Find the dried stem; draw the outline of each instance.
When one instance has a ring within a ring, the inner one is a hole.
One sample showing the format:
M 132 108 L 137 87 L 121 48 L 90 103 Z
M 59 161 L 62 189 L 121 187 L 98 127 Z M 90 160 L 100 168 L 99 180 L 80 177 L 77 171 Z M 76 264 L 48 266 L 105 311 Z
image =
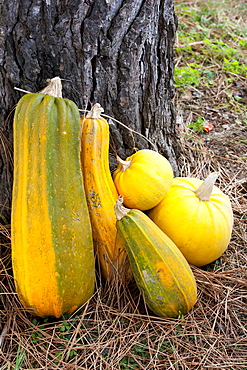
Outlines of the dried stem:
M 101 118 L 101 113 L 105 112 L 104 111 L 104 110 L 99 103 L 95 103 L 97 104 L 94 104 L 89 112 L 87 113 L 86 118 L 94 119 L 98 119 Z
M 121 171 L 123 172 L 127 170 L 130 167 L 131 161 L 132 160 L 128 160 L 128 161 L 121 159 L 117 154 L 117 161 L 121 166 Z
M 199 199 L 203 201 L 207 201 L 209 200 L 212 193 L 214 184 L 218 176 L 218 173 L 214 172 L 209 175 L 208 176 L 200 186 L 199 188 L 195 190 L 195 193 Z
M 48 95 L 50 95 L 56 97 L 62 97 L 62 85 L 60 77 L 55 77 L 47 81 L 50 83 L 43 89 L 39 92 Z
M 117 220 L 120 220 L 129 213 L 130 209 L 126 208 L 122 205 L 123 203 L 123 196 L 120 195 L 116 201 L 116 203 L 114 207 L 114 209 L 116 216 Z

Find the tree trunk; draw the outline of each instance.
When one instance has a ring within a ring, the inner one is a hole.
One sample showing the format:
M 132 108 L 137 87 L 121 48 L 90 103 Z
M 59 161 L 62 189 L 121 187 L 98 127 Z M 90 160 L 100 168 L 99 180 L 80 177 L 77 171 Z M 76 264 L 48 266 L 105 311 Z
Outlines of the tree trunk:
M 34 93 L 45 87 L 47 79 L 59 76 L 63 79 L 63 96 L 72 100 L 82 109 L 88 108 L 93 103 L 100 102 L 106 114 L 120 121 L 130 128 L 143 134 L 158 148 L 159 152 L 168 158 L 177 175 L 177 159 L 179 148 L 176 135 L 174 111 L 172 101 L 174 93 L 173 82 L 173 46 L 176 27 L 176 21 L 172 0 L 6 0 L 1 0 L 0 5 L 0 103 L 1 110 L 0 123 L 0 215 L 8 218 L 10 213 L 12 178 L 12 164 L 11 157 L 13 108 L 23 93 L 13 88 L 17 87 Z M 116 150 L 120 156 L 125 157 L 137 149 L 148 148 L 153 149 L 149 142 L 137 135 L 130 132 L 119 124 L 111 120 L 112 154 Z

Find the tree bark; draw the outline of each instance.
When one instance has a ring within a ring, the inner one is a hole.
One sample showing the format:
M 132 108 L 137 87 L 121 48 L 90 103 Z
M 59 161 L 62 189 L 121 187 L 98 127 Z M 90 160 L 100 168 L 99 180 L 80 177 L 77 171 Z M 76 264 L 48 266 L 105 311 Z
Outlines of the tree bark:
M 0 0 L 0 153 L 0 215 L 8 217 L 10 213 L 12 180 L 12 164 L 11 157 L 13 108 L 23 94 L 16 87 L 32 92 L 37 92 L 45 86 L 47 80 L 59 75 L 63 81 L 63 96 L 72 100 L 82 109 L 89 108 L 91 104 L 100 103 L 104 109 L 106 114 L 120 121 L 130 128 L 143 134 L 156 145 L 160 153 L 169 159 L 176 175 L 179 149 L 176 131 L 174 110 L 172 100 L 174 95 L 173 78 L 173 47 L 176 28 L 176 20 L 172 0 L 7 0 Z M 120 156 L 125 157 L 137 149 L 148 148 L 153 149 L 145 139 L 129 131 L 114 121 L 110 120 L 112 147 Z

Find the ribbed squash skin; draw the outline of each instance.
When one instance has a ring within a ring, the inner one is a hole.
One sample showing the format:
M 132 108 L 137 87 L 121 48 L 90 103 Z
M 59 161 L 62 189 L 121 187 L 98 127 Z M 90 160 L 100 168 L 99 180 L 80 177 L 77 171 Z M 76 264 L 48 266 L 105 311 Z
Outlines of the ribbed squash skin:
M 132 275 L 129 264 L 128 257 L 121 239 L 117 238 L 116 219 L 114 210 L 114 206 L 118 197 L 117 191 L 113 182 L 110 171 L 109 162 L 109 126 L 107 121 L 103 118 L 86 118 L 82 117 L 81 157 L 84 184 L 87 202 L 92 226 L 94 246 L 99 263 L 102 276 L 108 281 L 112 281 L 116 276 L 124 283 L 131 279 Z
M 91 297 L 94 291 L 95 278 L 94 257 L 91 227 L 83 185 L 80 161 L 80 118 L 78 108 L 72 101 L 38 93 L 23 95 L 17 106 L 14 119 L 14 176 L 12 210 L 12 252 L 13 270 L 17 291 L 24 306 L 34 315 L 59 317 L 66 312 L 71 313 Z
M 114 182 L 117 189 L 118 193 L 124 197 L 124 205 L 129 208 L 133 208 L 145 211 L 154 207 L 162 200 L 170 188 L 173 180 L 173 170 L 168 160 L 164 156 L 153 150 L 144 149 L 138 151 L 126 159 L 126 162 L 131 161 L 127 169 L 120 163 L 114 172 L 113 175 Z
M 131 210 L 128 214 L 121 219 L 117 221 L 117 228 L 121 237 L 124 241 L 126 249 L 128 253 L 133 273 L 137 284 L 149 308 L 158 315 L 166 317 L 177 317 L 181 314 L 185 314 L 192 308 L 195 303 L 197 295 L 197 288 L 194 276 L 187 262 L 179 250 L 171 240 L 142 212 L 138 210 Z
M 204 182 L 196 178 L 183 177 L 175 178 L 172 187 L 163 200 L 158 205 L 148 212 L 148 216 L 171 238 L 181 251 L 189 263 L 198 266 L 202 266 L 212 262 L 221 256 L 226 249 L 230 241 L 233 224 L 233 215 L 229 197 L 225 194 L 215 185 L 208 201 L 201 201 L 194 192 Z

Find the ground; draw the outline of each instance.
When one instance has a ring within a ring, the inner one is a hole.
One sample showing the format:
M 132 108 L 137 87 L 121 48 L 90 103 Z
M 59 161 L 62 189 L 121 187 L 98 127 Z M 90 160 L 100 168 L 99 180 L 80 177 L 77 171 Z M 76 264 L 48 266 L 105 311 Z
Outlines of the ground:
M 198 287 L 198 299 L 193 309 L 184 316 L 173 319 L 158 317 L 147 309 L 135 284 L 124 287 L 99 283 L 92 300 L 72 316 L 59 319 L 33 318 L 22 308 L 16 294 L 11 274 L 9 229 L 4 227 L 0 230 L 7 240 L 1 251 L 0 268 L 1 275 L 0 284 L 0 358 L 1 370 L 29 370 L 33 369 L 62 370 L 140 370 L 213 370 L 218 369 L 247 370 L 247 281 L 246 277 L 247 265 L 247 185 L 246 172 L 247 150 L 247 29 L 244 22 L 247 18 L 246 0 L 207 1 L 201 0 L 182 1 L 176 0 L 175 4 L 179 22 L 178 37 L 175 49 L 175 73 L 176 95 L 174 101 L 177 113 L 177 124 L 181 149 L 179 164 L 180 174 L 205 178 L 209 172 L 216 171 L 220 174 L 216 184 L 230 197 L 234 215 L 234 223 L 231 240 L 225 253 L 212 264 L 200 268 L 192 267 Z
M 203 150 L 210 156 L 215 156 L 224 169 L 230 174 L 246 183 L 247 149 L 247 45 L 246 37 L 247 31 L 244 21 L 247 14 L 246 1 L 231 1 L 226 0 L 221 2 L 187 1 L 182 2 L 177 0 L 175 6 L 178 18 L 178 29 L 175 50 L 175 73 L 177 118 L 179 131 L 182 136 L 186 135 L 186 143 L 193 147 L 195 143 L 203 146 Z M 206 122 L 213 126 L 212 131 L 206 131 L 203 127 Z
M 191 97 L 190 101 L 187 100 L 188 96 L 180 97 L 177 108 L 177 118 L 180 135 L 187 135 L 187 144 L 191 143 L 192 148 L 196 142 L 203 146 L 203 150 L 210 156 L 214 156 L 222 166 L 232 177 L 236 177 L 244 182 L 246 187 L 247 175 L 247 123 L 243 117 L 247 107 L 243 105 L 243 113 L 227 109 L 218 109 L 217 106 L 220 103 L 214 98 L 209 90 L 205 92 L 205 97 L 193 97 L 190 90 L 186 92 Z M 192 121 L 194 116 L 204 117 L 205 122 L 210 123 L 213 127 L 211 131 L 195 132 L 191 129 L 188 129 L 188 125 L 193 125 Z

